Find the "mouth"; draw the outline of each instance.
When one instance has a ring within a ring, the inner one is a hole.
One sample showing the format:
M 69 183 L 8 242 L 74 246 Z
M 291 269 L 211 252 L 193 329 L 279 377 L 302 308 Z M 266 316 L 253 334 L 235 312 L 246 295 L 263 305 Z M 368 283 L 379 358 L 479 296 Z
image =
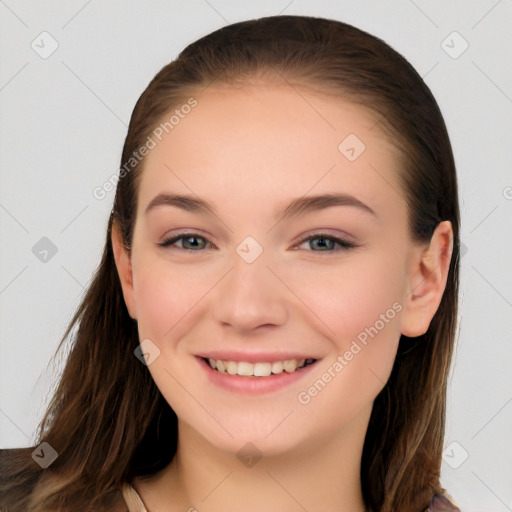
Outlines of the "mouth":
M 253 353 L 237 351 L 229 351 L 223 350 L 199 354 L 195 356 L 204 375 L 209 383 L 215 388 L 220 388 L 231 393 L 240 393 L 248 395 L 262 395 L 277 392 L 293 385 L 306 378 L 318 365 L 321 359 L 313 358 L 310 354 L 283 352 L 265 352 Z
M 256 362 L 225 360 L 202 357 L 200 358 L 213 370 L 219 373 L 234 376 L 264 378 L 285 373 L 290 374 L 298 372 L 307 367 L 315 364 L 317 360 L 313 358 L 293 359 L 289 359 L 278 361 Z

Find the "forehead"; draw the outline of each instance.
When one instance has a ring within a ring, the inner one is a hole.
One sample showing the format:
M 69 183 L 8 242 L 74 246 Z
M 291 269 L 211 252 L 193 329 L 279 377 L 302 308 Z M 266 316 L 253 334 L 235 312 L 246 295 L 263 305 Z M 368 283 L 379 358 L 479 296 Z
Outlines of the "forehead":
M 306 87 L 258 84 L 245 86 L 213 85 L 192 95 L 198 105 L 179 116 L 179 122 L 173 125 L 146 157 L 139 192 L 139 211 L 156 195 L 165 192 L 178 192 L 207 197 L 220 207 L 234 203 L 242 206 L 250 198 L 263 205 L 309 194 L 336 191 L 354 194 L 379 208 L 385 202 L 401 200 L 398 178 L 398 158 L 394 145 L 379 129 L 375 118 L 368 110 L 341 97 L 320 93 Z

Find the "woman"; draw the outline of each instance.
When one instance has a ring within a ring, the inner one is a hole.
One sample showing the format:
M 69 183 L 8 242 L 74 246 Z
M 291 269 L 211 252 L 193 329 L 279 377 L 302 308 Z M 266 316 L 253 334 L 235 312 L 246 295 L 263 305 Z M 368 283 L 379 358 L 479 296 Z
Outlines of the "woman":
M 457 510 L 439 481 L 446 411 L 446 388 L 456 330 L 459 251 L 459 213 L 455 167 L 445 124 L 432 93 L 409 63 L 381 40 L 339 21 L 299 16 L 276 16 L 232 24 L 194 42 L 156 75 L 137 102 L 128 129 L 102 261 L 82 303 L 62 340 L 74 330 L 72 351 L 39 432 L 40 446 L 3 452 L 0 485 L 3 510 L 111 510 L 288 511 L 305 510 L 405 512 Z

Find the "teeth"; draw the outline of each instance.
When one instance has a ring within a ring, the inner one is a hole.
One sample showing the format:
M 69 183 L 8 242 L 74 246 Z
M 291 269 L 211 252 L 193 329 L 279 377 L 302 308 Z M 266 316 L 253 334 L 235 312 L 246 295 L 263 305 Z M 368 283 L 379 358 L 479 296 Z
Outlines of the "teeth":
M 254 369 L 254 365 L 246 362 L 241 362 L 237 364 L 237 374 L 241 376 L 249 376 L 253 375 Z M 232 364 L 236 365 L 236 362 Z
M 253 364 L 254 368 L 253 375 L 256 376 L 263 377 L 271 375 L 272 371 L 272 367 L 271 363 L 255 363 L 254 366 Z M 244 363 L 239 363 L 242 364 Z
M 278 374 L 282 373 L 283 369 L 283 362 L 280 361 L 272 363 L 271 370 L 273 374 Z
M 289 360 L 273 362 L 262 362 L 254 363 L 216 360 L 209 358 L 208 362 L 211 367 L 222 373 L 227 373 L 231 375 L 248 376 L 265 377 L 274 374 L 280 374 L 284 371 L 288 373 L 292 373 L 305 366 L 314 362 L 314 359 Z
M 237 373 L 238 365 L 236 362 L 232 361 L 228 361 L 226 364 L 226 369 L 228 374 L 232 375 L 236 375 Z
M 283 362 L 283 368 L 285 372 L 291 373 L 295 371 L 297 367 L 297 361 L 295 360 L 286 360 L 284 361 Z

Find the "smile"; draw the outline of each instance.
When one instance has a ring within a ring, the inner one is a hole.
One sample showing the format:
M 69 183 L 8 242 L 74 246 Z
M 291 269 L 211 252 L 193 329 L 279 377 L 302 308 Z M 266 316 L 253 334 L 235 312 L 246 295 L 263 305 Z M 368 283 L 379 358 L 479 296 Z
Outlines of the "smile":
M 240 393 L 248 395 L 262 395 L 279 391 L 293 385 L 303 379 L 317 367 L 320 360 L 318 357 L 313 358 L 308 354 L 301 353 L 269 352 L 250 353 L 246 352 L 223 350 L 200 354 L 195 356 L 200 368 L 207 380 L 214 388 L 218 388 L 231 393 Z
M 303 359 L 299 360 L 295 359 L 270 362 L 260 362 L 252 363 L 244 361 L 239 362 L 220 360 L 209 358 L 204 358 L 211 368 L 223 374 L 236 375 L 246 377 L 266 377 L 283 373 L 293 373 L 305 367 L 314 363 L 316 359 Z

